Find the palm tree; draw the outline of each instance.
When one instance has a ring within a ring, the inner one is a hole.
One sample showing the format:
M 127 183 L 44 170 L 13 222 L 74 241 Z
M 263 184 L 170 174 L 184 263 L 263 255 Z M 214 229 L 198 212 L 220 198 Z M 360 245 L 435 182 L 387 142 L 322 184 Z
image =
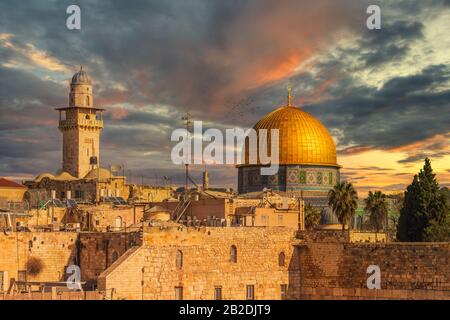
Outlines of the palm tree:
M 380 191 L 374 191 L 376 192 L 369 191 L 368 197 L 364 200 L 365 202 L 365 210 L 370 216 L 371 225 L 375 226 L 377 233 L 382 227 L 383 223 L 386 219 L 388 211 L 388 207 L 386 197 L 386 195 Z
M 315 228 L 319 225 L 320 225 L 321 215 L 319 211 L 310 204 L 306 204 L 305 209 L 305 225 L 306 229 L 311 230 Z
M 358 198 L 357 193 L 352 184 L 344 181 L 337 184 L 329 191 L 328 196 L 328 203 L 330 207 L 331 207 L 337 218 L 342 225 L 342 230 L 344 233 L 345 227 L 347 224 L 350 231 L 350 222 L 355 213 L 357 206 L 357 202 Z

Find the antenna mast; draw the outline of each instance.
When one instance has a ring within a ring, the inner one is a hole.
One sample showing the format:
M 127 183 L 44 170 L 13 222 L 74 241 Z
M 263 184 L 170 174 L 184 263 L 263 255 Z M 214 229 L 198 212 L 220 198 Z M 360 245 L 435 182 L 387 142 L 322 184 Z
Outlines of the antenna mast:
M 190 150 L 191 138 L 191 134 L 193 126 L 193 122 L 191 116 L 191 115 L 188 111 L 182 118 L 183 121 L 185 125 L 186 133 L 186 140 L 188 144 L 189 142 L 189 149 L 187 150 Z M 191 154 L 192 153 L 188 152 L 186 153 L 185 170 L 185 194 L 187 194 L 188 190 L 189 170 L 189 165 Z

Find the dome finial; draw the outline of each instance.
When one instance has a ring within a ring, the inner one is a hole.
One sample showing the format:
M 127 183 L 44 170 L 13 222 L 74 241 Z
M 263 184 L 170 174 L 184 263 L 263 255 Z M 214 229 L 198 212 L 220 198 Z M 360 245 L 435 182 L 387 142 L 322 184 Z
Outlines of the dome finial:
M 288 90 L 287 99 L 287 106 L 291 106 L 291 95 L 292 89 L 290 85 L 288 85 L 287 90 Z

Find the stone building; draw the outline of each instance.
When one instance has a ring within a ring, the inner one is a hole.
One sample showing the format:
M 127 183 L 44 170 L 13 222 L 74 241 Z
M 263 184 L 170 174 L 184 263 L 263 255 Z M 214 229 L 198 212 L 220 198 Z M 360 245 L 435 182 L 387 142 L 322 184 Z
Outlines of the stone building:
M 337 163 L 335 143 L 325 126 L 318 120 L 308 113 L 292 105 L 290 90 L 289 91 L 286 105 L 280 107 L 263 117 L 254 127 L 257 133 L 259 142 L 259 130 L 267 129 L 269 138 L 271 129 L 279 129 L 279 170 L 277 174 L 269 176 L 261 175 L 259 158 L 256 164 L 250 163 L 249 150 L 249 142 L 245 143 L 245 158 L 242 165 L 238 165 L 238 190 L 239 194 L 260 191 L 266 188 L 290 195 L 299 196 L 302 191 L 305 202 L 321 208 L 326 207 L 326 194 L 340 179 L 339 171 L 340 167 Z M 268 139 L 268 146 L 267 150 L 270 150 L 270 139 Z
M 6 204 L 6 202 L 11 201 L 15 202 L 22 201 L 25 193 L 27 189 L 27 187 L 21 184 L 19 184 L 13 181 L 3 178 L 0 177 L 0 208 L 1 206 Z
M 85 177 L 91 169 L 96 168 L 100 163 L 100 133 L 103 127 L 103 121 L 102 114 L 105 109 L 95 108 L 93 101 L 92 82 L 89 76 L 82 68 L 73 75 L 70 85 L 69 102 L 69 107 L 57 108 L 59 112 L 59 129 L 63 135 L 63 153 L 62 171 L 67 172 L 74 177 L 79 178 Z
M 140 202 L 161 201 L 171 197 L 173 193 L 171 187 L 147 186 L 140 186 L 126 183 L 126 176 L 118 174 L 113 165 L 109 169 L 101 167 L 100 134 L 103 128 L 103 115 L 104 109 L 94 107 L 92 81 L 86 71 L 81 68 L 74 74 L 70 83 L 69 106 L 55 109 L 59 112 L 59 129 L 63 135 L 62 156 L 62 168 L 56 174 L 48 173 L 42 173 L 33 180 L 24 183 L 30 189 L 25 198 L 34 208 L 42 201 L 46 201 L 53 196 L 59 199 L 75 199 L 80 201 L 93 203 L 101 201 L 105 197 L 119 197 Z

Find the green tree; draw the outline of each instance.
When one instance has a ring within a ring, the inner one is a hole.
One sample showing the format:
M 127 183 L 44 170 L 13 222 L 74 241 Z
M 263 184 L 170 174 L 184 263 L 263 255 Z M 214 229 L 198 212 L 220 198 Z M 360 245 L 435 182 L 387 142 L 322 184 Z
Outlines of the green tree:
M 425 241 L 438 242 L 445 242 L 450 241 L 450 216 L 448 213 L 444 223 L 441 223 L 435 220 L 432 220 L 429 225 L 425 230 L 425 235 L 424 237 Z
M 368 197 L 364 200 L 365 206 L 364 210 L 369 214 L 369 218 L 372 225 L 376 230 L 376 232 L 379 232 L 386 220 L 388 211 L 388 207 L 386 197 L 386 195 L 380 191 L 374 191 L 376 192 L 369 191 Z
M 345 229 L 345 225 L 348 225 L 348 229 L 350 230 L 350 222 L 355 213 L 357 206 L 357 202 L 358 198 L 357 193 L 352 184 L 347 182 L 340 182 L 331 189 L 328 194 L 328 204 L 332 209 L 336 216 L 338 220 L 342 225 L 342 231 L 346 230 Z
M 321 215 L 319 211 L 310 204 L 306 204 L 305 207 L 305 225 L 306 229 L 310 230 L 316 228 L 320 223 L 321 219 Z
M 420 171 L 418 175 L 415 175 L 412 182 L 406 189 L 402 210 L 401 208 L 397 232 L 397 238 L 401 241 L 422 241 L 434 238 L 432 234 L 436 230 L 437 226 L 445 225 L 446 221 L 446 201 L 444 195 L 440 192 L 438 183 L 432 169 L 430 160 L 426 157 L 424 167 Z
M 388 198 L 391 198 L 390 208 L 393 210 L 388 210 L 388 219 L 391 223 L 393 230 L 396 230 L 397 228 L 398 223 L 401 209 L 402 209 L 404 201 L 404 193 L 398 193 L 400 194 L 396 194 L 388 196 Z

